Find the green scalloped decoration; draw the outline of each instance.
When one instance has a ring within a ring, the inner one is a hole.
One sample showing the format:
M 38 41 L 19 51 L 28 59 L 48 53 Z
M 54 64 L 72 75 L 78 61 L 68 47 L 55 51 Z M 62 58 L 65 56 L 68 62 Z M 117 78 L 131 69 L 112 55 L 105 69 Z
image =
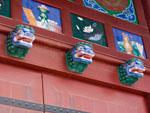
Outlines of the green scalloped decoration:
M 88 67 L 88 64 L 87 64 L 80 62 L 75 62 L 74 63 L 73 58 L 71 54 L 71 51 L 68 51 L 66 54 L 66 63 L 69 70 L 74 72 L 81 73 Z
M 123 64 L 119 65 L 117 69 L 119 77 L 120 82 L 123 84 L 128 85 L 130 86 L 136 82 L 141 78 L 145 76 L 144 75 L 145 68 L 143 63 L 142 60 L 135 58 L 133 58 L 127 61 Z
M 138 79 L 139 78 L 133 77 L 129 77 L 125 76 L 127 75 L 126 71 L 123 67 L 123 65 L 119 66 L 117 70 L 119 75 L 119 79 L 121 83 L 127 85 L 131 85 L 135 83 Z

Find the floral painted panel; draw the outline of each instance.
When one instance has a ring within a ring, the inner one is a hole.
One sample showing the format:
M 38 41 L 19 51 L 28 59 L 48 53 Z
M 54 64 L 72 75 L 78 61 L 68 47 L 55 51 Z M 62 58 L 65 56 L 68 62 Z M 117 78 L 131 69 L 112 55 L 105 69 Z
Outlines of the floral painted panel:
M 10 5 L 10 0 L 0 0 L 0 15 L 7 16 L 5 17 L 10 17 L 11 16 L 10 11 L 11 5 L 10 7 L 11 3 Z
M 113 31 L 115 39 L 115 44 L 118 51 L 123 52 L 128 54 L 132 54 L 139 57 L 146 58 L 146 55 L 143 42 L 141 36 L 136 35 L 125 31 L 114 28 L 113 27 Z
M 136 14 L 136 12 L 134 6 L 133 0 L 83 0 L 83 2 L 85 6 L 93 9 L 103 13 L 111 15 L 120 19 L 125 20 L 132 23 L 138 24 L 138 20 Z
M 86 18 L 73 14 L 71 14 L 72 22 L 72 26 L 73 36 L 80 39 L 89 41 L 95 43 L 96 43 L 103 46 L 107 46 L 106 38 L 104 30 L 104 27 L 102 23 L 96 22 L 92 20 Z
M 31 25 L 37 26 L 44 29 L 48 29 L 47 30 L 55 32 L 60 33 L 62 32 L 61 21 L 60 10 L 56 8 L 40 3 L 36 2 L 33 0 L 22 0 L 23 10 L 22 16 L 23 22 L 27 23 Z

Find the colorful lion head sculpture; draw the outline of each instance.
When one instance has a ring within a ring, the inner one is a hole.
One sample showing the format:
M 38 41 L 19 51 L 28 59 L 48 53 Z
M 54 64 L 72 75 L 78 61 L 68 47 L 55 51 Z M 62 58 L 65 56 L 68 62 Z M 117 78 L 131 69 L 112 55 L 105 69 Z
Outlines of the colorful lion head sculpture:
M 95 53 L 94 53 L 92 45 L 87 43 L 81 42 L 79 43 L 78 43 L 71 49 L 73 50 L 68 51 L 66 54 L 66 63 L 69 70 L 74 72 L 81 73 L 86 69 L 88 65 L 92 63 L 92 59 L 95 55 Z
M 121 64 L 118 68 L 118 70 L 119 78 L 122 84 L 131 85 L 135 83 L 138 79 L 144 76 L 143 72 L 145 71 L 145 68 L 143 63 L 140 59 L 134 58 L 128 61 L 123 64 Z
M 33 43 L 34 39 L 35 41 L 35 36 L 34 34 L 35 32 L 32 27 L 27 26 L 23 25 L 17 25 L 16 27 L 10 34 L 7 38 L 7 53 L 11 56 L 19 58 L 24 58 L 28 52 L 31 47 L 32 47 Z

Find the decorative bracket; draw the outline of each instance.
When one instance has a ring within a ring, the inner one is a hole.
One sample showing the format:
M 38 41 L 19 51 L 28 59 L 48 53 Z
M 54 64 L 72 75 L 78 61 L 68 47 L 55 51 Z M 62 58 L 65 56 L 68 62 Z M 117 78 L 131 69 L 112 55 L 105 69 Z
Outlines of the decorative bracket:
M 92 45 L 87 43 L 81 42 L 79 43 L 77 43 L 71 50 L 66 53 L 66 63 L 69 70 L 74 72 L 81 73 L 86 69 L 88 65 L 92 63 L 92 59 L 95 55 L 95 53 L 94 53 Z
M 135 83 L 138 79 L 143 77 L 144 76 L 143 71 L 144 73 L 145 69 L 143 62 L 139 59 L 135 58 L 133 58 L 131 59 L 123 64 L 122 63 L 119 67 L 118 65 L 118 72 L 119 78 L 121 83 L 127 85 L 131 85 Z
M 35 36 L 34 35 L 35 31 L 31 27 L 23 25 L 17 25 L 16 27 L 10 34 L 7 38 L 7 42 L 6 40 L 7 46 L 7 51 L 8 55 L 19 58 L 23 59 L 25 57 L 29 50 L 32 46 L 33 41 L 35 40 Z

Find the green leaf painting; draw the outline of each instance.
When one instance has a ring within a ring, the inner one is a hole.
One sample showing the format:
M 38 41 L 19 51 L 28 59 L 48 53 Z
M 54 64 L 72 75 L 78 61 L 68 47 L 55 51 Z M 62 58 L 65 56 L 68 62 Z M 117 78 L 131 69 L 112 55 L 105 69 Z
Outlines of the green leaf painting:
M 9 17 L 11 16 L 10 11 L 11 6 L 10 1 L 11 0 L 0 0 L 0 15 L 4 16 Z

